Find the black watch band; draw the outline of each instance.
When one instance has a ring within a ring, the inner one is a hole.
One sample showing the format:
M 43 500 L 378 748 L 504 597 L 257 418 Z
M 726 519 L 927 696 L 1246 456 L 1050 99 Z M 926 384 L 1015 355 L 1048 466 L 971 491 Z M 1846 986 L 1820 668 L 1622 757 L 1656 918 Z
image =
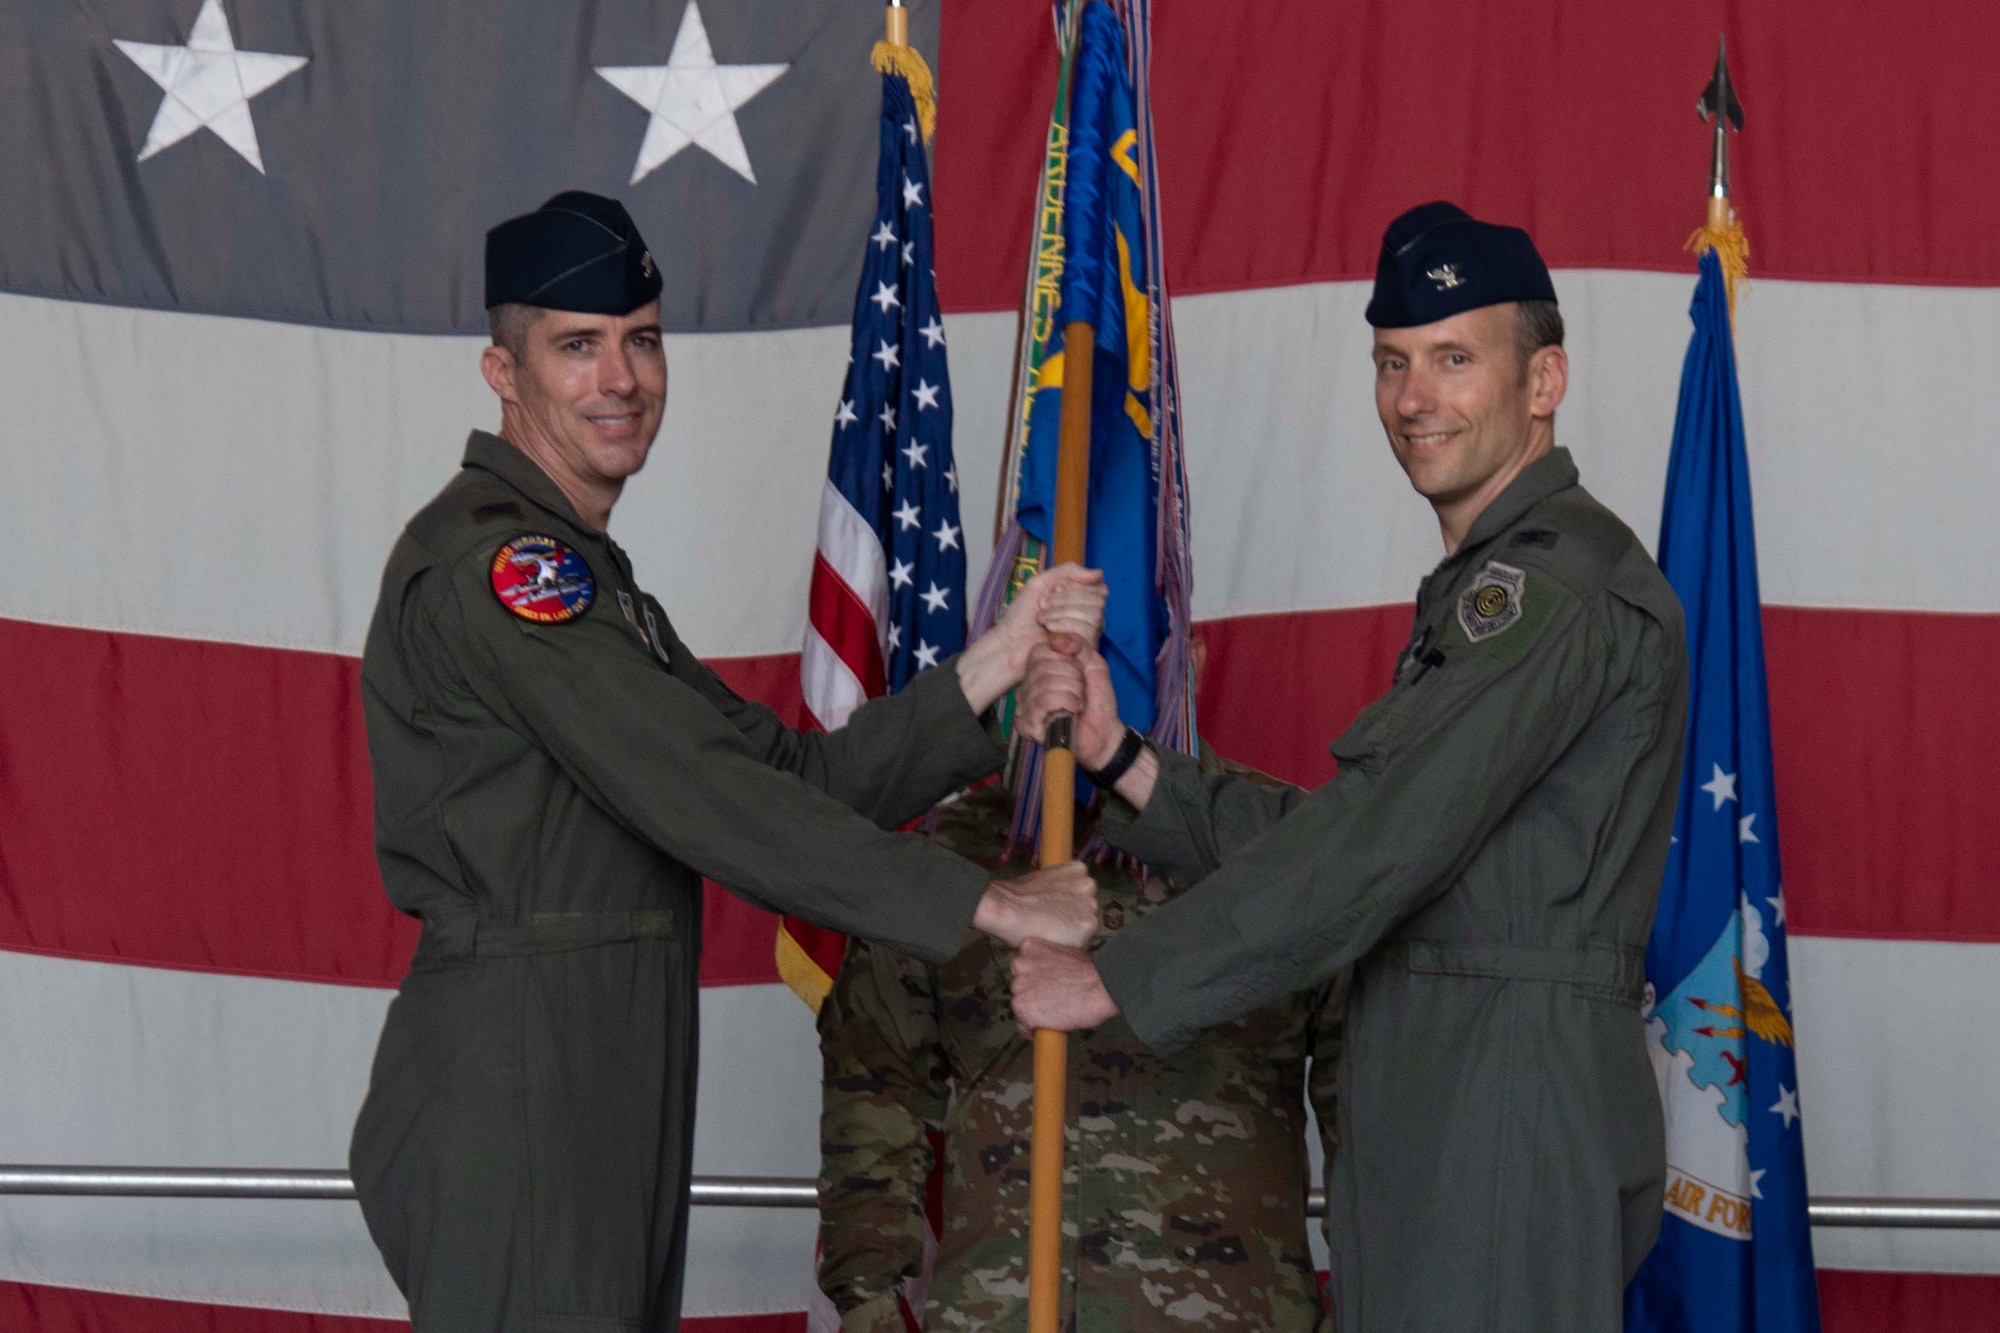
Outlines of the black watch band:
M 1082 772 L 1096 786 L 1109 791 L 1129 771 L 1146 745 L 1145 737 L 1128 725 L 1118 748 L 1102 769 L 1094 770 L 1084 766 Z

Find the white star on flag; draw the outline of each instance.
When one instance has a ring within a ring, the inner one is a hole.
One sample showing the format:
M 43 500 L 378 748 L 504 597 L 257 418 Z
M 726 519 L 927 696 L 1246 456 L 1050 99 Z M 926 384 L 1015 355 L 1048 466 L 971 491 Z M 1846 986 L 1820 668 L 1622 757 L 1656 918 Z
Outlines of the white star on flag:
M 940 320 L 934 315 L 918 332 L 925 340 L 928 348 L 934 349 L 943 344 L 945 340 L 943 327 Z
M 910 143 L 914 145 L 918 140 L 918 124 L 913 120 L 906 120 L 903 127 Z
M 939 407 L 938 397 L 941 386 L 934 386 L 921 378 L 919 383 L 912 391 L 919 409 L 935 409 Z
M 958 536 L 960 529 L 953 526 L 947 517 L 936 532 L 931 534 L 938 542 L 939 551 L 958 547 Z
M 923 186 L 912 181 L 909 176 L 905 173 L 903 188 L 903 200 L 906 208 L 916 208 L 923 206 L 922 191 Z
M 920 640 L 915 653 L 915 664 L 920 670 L 938 666 L 938 649 Z
M 883 218 L 877 230 L 870 238 L 882 251 L 897 242 L 898 238 L 896 233 L 888 220 Z
M 927 612 L 937 612 L 945 610 L 948 604 L 948 592 L 932 581 L 927 591 L 919 595 L 926 605 Z
M 248 102 L 309 62 L 304 56 L 238 51 L 220 0 L 204 0 L 185 44 L 171 45 L 115 39 L 115 45 L 165 93 L 137 159 L 142 162 L 203 128 L 208 128 L 262 174 L 265 170 Z
M 1769 1108 L 1769 1111 L 1782 1117 L 1786 1128 L 1791 1128 L 1793 1122 L 1800 1117 L 1796 1089 L 1786 1089 L 1781 1082 L 1779 1088 L 1780 1094 L 1778 1102 Z
M 871 359 L 875 359 L 881 362 L 885 371 L 900 366 L 900 354 L 897 348 L 885 340 L 881 340 L 877 351 L 871 354 Z
M 901 632 L 900 625 L 892 621 L 888 624 L 887 637 L 887 646 L 891 651 L 901 647 Z
M 929 446 L 917 443 L 914 439 L 902 452 L 909 460 L 911 468 L 927 467 L 927 455 Z
M 1785 925 L 1786 916 L 1785 901 L 1781 886 L 1777 896 L 1767 897 L 1767 902 L 1771 904 L 1774 912 L 1774 925 L 1781 926 Z
M 868 299 L 872 302 L 877 304 L 883 314 L 893 307 L 900 307 L 902 303 L 894 289 L 887 282 L 877 281 L 877 291 Z
M 905 267 L 914 262 L 914 241 L 904 243 L 902 250 L 902 263 Z
M 1724 772 L 1718 764 L 1712 764 L 1713 775 L 1709 782 L 1702 784 L 1698 789 L 1712 795 L 1714 803 L 1713 810 L 1718 812 L 1725 801 L 1734 801 L 1738 800 L 1735 788 L 1737 774 Z
M 894 474 L 892 464 L 885 462 L 883 466 L 883 488 L 888 491 L 893 491 Z
M 899 589 L 913 584 L 914 564 L 897 559 L 892 562 L 892 566 L 889 572 L 892 588 Z
M 858 418 L 854 410 L 853 400 L 843 399 L 837 408 L 835 422 L 837 427 L 843 428 L 856 422 Z
M 919 526 L 920 521 L 918 508 L 912 501 L 905 499 L 902 505 L 893 515 L 903 530 L 907 530 Z
M 1760 1185 L 1761 1177 L 1768 1172 L 1764 1169 L 1753 1169 L 1750 1174 L 1750 1185 L 1753 1199 L 1760 1199 L 1764 1197 L 1761 1192 Z
M 1760 839 L 1755 834 L 1751 826 L 1757 814 L 1753 813 L 1742 816 L 1738 821 L 1738 833 L 1739 843 L 1760 843 Z
M 651 114 L 630 181 L 635 184 L 693 143 L 755 185 L 756 180 L 734 113 L 788 70 L 790 64 L 717 65 L 695 0 L 689 0 L 666 65 L 595 67 L 598 74 Z
M 896 429 L 896 414 L 893 406 L 885 404 L 883 410 L 878 416 L 878 420 L 881 421 L 886 431 L 892 434 Z
M 956 474 L 955 459 L 945 475 L 951 493 L 956 494 L 958 489 L 958 479 Z

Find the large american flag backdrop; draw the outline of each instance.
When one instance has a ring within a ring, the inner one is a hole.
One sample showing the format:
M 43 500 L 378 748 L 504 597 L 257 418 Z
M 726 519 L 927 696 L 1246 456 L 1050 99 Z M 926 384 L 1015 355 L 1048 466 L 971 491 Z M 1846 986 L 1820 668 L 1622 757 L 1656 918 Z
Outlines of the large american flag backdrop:
M 405 6 L 302 0 L 15 0 L 0 13 L 0 664 L 0 1156 L 23 1162 L 338 1167 L 380 1020 L 415 934 L 385 903 L 374 868 L 356 661 L 382 560 L 399 525 L 453 470 L 466 427 L 497 419 L 476 369 L 481 229 L 567 185 L 621 194 L 666 272 L 672 396 L 660 446 L 618 511 L 617 532 L 691 644 L 741 688 L 794 712 L 820 501 L 873 190 L 880 82 L 866 61 L 881 18 L 872 0 L 594 0 Z M 1543 0 L 1160 5 L 1154 84 L 1167 267 L 1176 293 L 1200 618 L 1211 644 L 1201 728 L 1224 751 L 1305 782 L 1328 776 L 1325 742 L 1384 682 L 1438 537 L 1379 438 L 1361 310 L 1383 221 L 1433 196 L 1532 228 L 1557 271 L 1575 372 L 1559 426 L 1593 489 L 1642 533 L 1656 533 L 1694 270 L 1680 243 L 1700 218 L 1708 145 L 1691 105 L 1724 31 L 1750 121 L 1733 154 L 1735 190 L 1755 251 L 1736 326 L 1755 493 L 1807 1165 L 1815 1194 L 1999 1196 L 2000 971 L 2000 555 L 2000 218 L 1991 193 L 2000 174 L 2000 11 L 1981 0 L 1598 6 Z M 402 1311 L 350 1204 L 0 1199 L 0 1328 L 343 1332 Z M 914 10 L 942 90 L 933 198 L 970 572 L 984 569 L 1055 49 L 1045 4 L 957 0 Z M 815 1170 L 816 1058 L 808 1011 L 775 980 L 772 921 L 715 894 L 708 923 L 698 1170 L 804 1176 Z M 1973 1328 L 2000 1298 L 2000 1237 L 1985 1232 L 1819 1231 L 1829 1329 Z M 687 1300 L 697 1328 L 777 1329 L 800 1318 L 813 1240 L 809 1214 L 696 1209 Z

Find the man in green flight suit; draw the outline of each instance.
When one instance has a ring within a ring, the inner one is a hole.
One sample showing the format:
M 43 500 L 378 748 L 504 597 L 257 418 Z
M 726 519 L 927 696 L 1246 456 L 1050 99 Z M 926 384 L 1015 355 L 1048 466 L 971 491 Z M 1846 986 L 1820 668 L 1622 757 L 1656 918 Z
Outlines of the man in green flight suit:
M 1314 1333 L 1326 1320 L 1306 1234 L 1308 1096 L 1326 1148 L 1331 1149 L 1333 1073 L 1347 973 L 1309 990 L 1283 997 L 1167 1055 L 1150 1051 L 1116 1018 L 1070 1042 L 1071 1095 L 1075 1108 L 1066 1155 L 1062 1296 L 1059 1325 L 1076 1333 L 1129 1333 L 1161 1327 L 1229 1327 L 1273 1333 Z M 903 1333 L 904 1282 L 922 1271 L 929 1229 L 925 1206 L 931 1131 L 942 1133 L 942 1233 L 920 1320 L 927 1329 L 1027 1330 L 1028 1170 L 1032 1049 L 1012 1020 L 1006 951 L 982 937 L 939 966 L 880 945 L 852 943 L 819 1017 L 823 1060 L 819 1284 L 841 1312 L 843 1333 Z M 1005 854 L 1015 797 L 1002 783 L 979 788 L 937 812 L 932 840 L 1003 874 L 1026 868 L 1025 853 Z M 1094 865 L 1103 936 L 1115 937 L 1182 890 L 1117 858 Z M 1282 786 L 1254 770 L 1228 767 L 1204 749 L 1202 769 Z M 1090 815 L 1079 811 L 1078 838 L 1089 840 Z
M 1355 970 L 1337 1079 L 1337 1151 L 1329 1170 L 1327 1223 L 1337 1326 L 1345 1333 L 1478 1330 L 1596 1333 L 1621 1327 L 1621 1291 L 1658 1235 L 1664 1167 L 1662 1119 L 1640 1023 L 1644 954 L 1670 838 L 1684 738 L 1687 668 L 1681 608 L 1634 534 L 1579 486 L 1576 467 L 1552 436 L 1568 373 L 1552 283 L 1526 232 L 1482 223 L 1441 202 L 1410 210 L 1387 228 L 1371 306 L 1378 410 L 1397 460 L 1437 513 L 1447 555 L 1419 588 L 1412 636 L 1388 689 L 1332 745 L 1338 776 L 1313 794 L 1276 792 L 1152 751 L 1121 731 L 1101 659 L 1037 652 L 1022 712 L 1031 735 L 1049 712 L 1078 713 L 1078 759 L 1112 782 L 1123 801 L 1104 821 L 1111 842 L 1197 887 L 1090 953 L 1029 941 L 1014 965 L 1015 1012 L 1029 1026 L 1088 1028 L 1121 1013 L 1143 1040 L 1162 1049 L 1351 964 Z
M 692 656 L 605 530 L 614 501 L 645 460 L 663 415 L 666 381 L 656 264 L 620 204 L 570 191 L 488 233 L 485 280 L 494 336 L 480 367 L 502 403 L 501 434 L 472 433 L 461 472 L 411 520 L 389 557 L 362 664 L 362 687 L 375 789 L 378 860 L 392 901 L 424 922 L 411 972 L 389 1010 L 350 1160 L 366 1223 L 410 1306 L 416 1333 L 628 1333 L 677 1327 L 692 1144 L 703 874 L 770 906 L 941 960 L 957 951 L 968 926 L 1016 943 L 1031 934 L 1083 943 L 1097 922 L 1088 873 L 1074 863 L 1008 883 L 917 837 L 886 832 L 1003 761 L 977 716 L 1019 678 L 1032 643 L 1096 624 L 1100 591 L 1081 570 L 1050 571 L 988 636 L 828 735 L 802 735 L 734 694 Z

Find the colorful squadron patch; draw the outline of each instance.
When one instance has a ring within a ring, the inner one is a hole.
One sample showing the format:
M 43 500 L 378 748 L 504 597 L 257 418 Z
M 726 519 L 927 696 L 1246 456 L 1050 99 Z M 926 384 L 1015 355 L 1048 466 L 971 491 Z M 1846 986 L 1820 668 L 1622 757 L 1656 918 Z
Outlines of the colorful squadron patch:
M 1523 571 L 1496 561 L 1488 561 L 1458 600 L 1457 618 L 1468 639 L 1474 644 L 1503 632 L 1521 619 L 1525 577 Z
M 566 623 L 582 615 L 594 600 L 594 579 L 586 562 L 575 550 L 546 534 L 524 534 L 511 539 L 497 551 L 490 565 L 490 583 L 501 604 L 518 617 L 539 624 Z

